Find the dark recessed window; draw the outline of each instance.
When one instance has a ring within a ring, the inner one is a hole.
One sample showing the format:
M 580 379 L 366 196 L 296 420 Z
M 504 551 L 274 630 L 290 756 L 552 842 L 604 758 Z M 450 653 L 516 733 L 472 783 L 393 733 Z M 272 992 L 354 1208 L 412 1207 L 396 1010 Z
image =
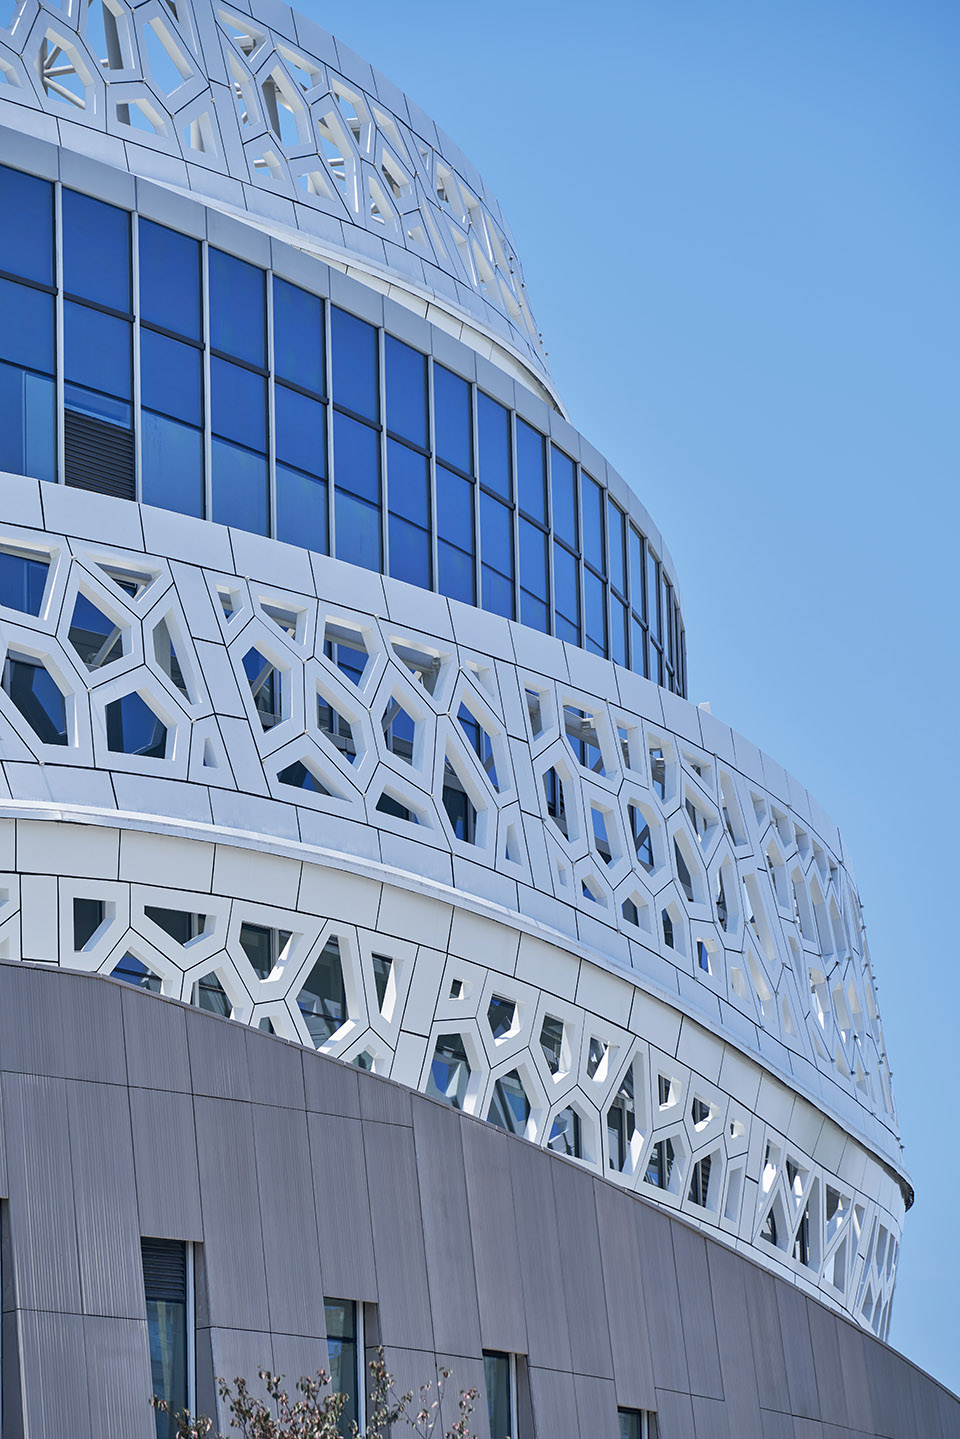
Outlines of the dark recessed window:
M 507 1353 L 483 1350 L 483 1356 L 488 1418 L 491 1439 L 507 1439 L 514 1434 L 513 1405 L 513 1356 Z
M 352 1424 L 362 1424 L 364 1417 L 360 1357 L 362 1353 L 362 1337 L 359 1332 L 360 1306 L 356 1301 L 324 1297 L 324 1305 L 331 1392 L 347 1396 L 340 1420 L 340 1434 L 348 1435 Z
M 191 1407 L 192 1396 L 189 1391 L 188 1325 L 192 1323 L 192 1316 L 188 1315 L 189 1288 L 188 1273 L 188 1244 L 182 1241 L 151 1238 L 141 1238 L 141 1252 L 151 1370 L 151 1392 L 168 1404 L 168 1413 L 155 1413 L 157 1439 L 174 1439 L 178 1431 L 176 1413 Z

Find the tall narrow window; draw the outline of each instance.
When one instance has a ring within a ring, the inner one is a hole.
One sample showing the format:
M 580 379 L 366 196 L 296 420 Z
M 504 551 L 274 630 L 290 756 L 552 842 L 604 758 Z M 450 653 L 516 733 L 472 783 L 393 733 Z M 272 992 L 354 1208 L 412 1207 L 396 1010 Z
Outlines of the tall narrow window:
M 480 508 L 481 552 L 481 603 L 483 608 L 511 619 L 515 618 L 514 592 L 513 491 L 510 414 L 504 407 L 478 391 L 479 468 L 481 485 Z
M 333 365 L 335 500 L 336 553 L 343 560 L 377 571 L 382 569 L 381 510 L 379 343 L 377 328 L 335 307 L 331 311 Z
M 261 534 L 269 534 L 267 460 L 266 292 L 264 271 L 246 262 L 216 250 L 209 251 L 210 316 L 213 520 Z
M 65 478 L 67 484 L 124 498 L 135 498 L 133 426 L 133 400 L 130 215 L 126 211 L 73 191 L 63 190 L 63 241 L 65 416 Z
M 325 1320 L 332 1391 L 347 1396 L 340 1423 L 340 1434 L 348 1435 L 352 1421 L 362 1428 L 364 1420 L 363 1387 L 361 1382 L 362 1328 L 361 1307 L 356 1301 L 324 1297 Z
M 323 300 L 275 276 L 273 284 L 274 320 L 276 494 L 276 535 L 280 539 L 324 553 L 328 551 L 328 539 Z
M 483 1350 L 483 1356 L 490 1439 L 509 1439 L 514 1433 L 514 1357 L 507 1353 Z
M 16 223 L 5 224 L 0 239 L 0 355 L 0 469 L 53 481 L 56 477 L 56 434 L 54 374 L 54 308 L 53 187 L 47 182 L 0 166 L 0 214 L 16 217 Z
M 437 475 L 438 587 L 441 593 L 471 604 L 476 601 L 473 438 L 471 387 L 466 381 L 439 365 L 434 365 L 435 433 Z
M 141 1251 L 150 1353 L 152 1392 L 168 1404 L 168 1413 L 156 1412 L 156 1439 L 173 1439 L 177 1432 L 176 1414 L 192 1407 L 190 1349 L 192 1317 L 189 1313 L 192 1287 L 190 1269 L 192 1255 L 187 1242 L 165 1239 L 141 1238 Z
M 385 341 L 387 444 L 387 485 L 389 505 L 389 568 L 392 576 L 429 589 L 432 583 L 429 438 L 427 420 L 427 363 L 426 356 L 388 335 Z
M 141 218 L 139 225 L 141 404 L 141 491 L 144 502 L 201 518 L 204 512 L 203 410 L 201 299 L 201 258 L 199 241 Z

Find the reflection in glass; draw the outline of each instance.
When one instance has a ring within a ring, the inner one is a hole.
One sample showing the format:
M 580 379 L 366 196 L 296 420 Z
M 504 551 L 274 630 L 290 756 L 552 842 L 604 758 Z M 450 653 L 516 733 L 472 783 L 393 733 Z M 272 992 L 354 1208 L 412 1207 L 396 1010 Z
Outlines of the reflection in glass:
M 521 1135 L 525 1133 L 531 1110 L 529 1102 L 518 1071 L 513 1070 L 497 1079 L 487 1116 L 488 1121 L 513 1134 Z
M 113 752 L 160 759 L 165 757 L 168 730 L 163 722 L 137 692 L 132 692 L 107 704 L 105 711 L 108 749 Z
M 2 671 L 2 687 L 42 743 L 63 746 L 68 744 L 65 698 L 53 677 L 40 660 L 27 656 L 17 656 L 8 652 Z
M 0 550 L 0 605 L 36 616 L 40 613 L 50 562 L 45 558 L 9 550 Z
M 446 1034 L 438 1036 L 427 1087 L 427 1093 L 447 1102 L 457 1109 L 462 1109 L 466 1097 L 471 1071 L 463 1040 L 459 1034 Z

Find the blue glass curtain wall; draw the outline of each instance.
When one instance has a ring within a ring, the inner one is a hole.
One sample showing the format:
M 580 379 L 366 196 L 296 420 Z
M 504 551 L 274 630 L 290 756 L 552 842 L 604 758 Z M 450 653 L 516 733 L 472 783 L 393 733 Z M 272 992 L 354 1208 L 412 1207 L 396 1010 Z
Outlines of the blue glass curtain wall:
M 673 591 L 645 538 L 592 474 L 526 420 L 442 364 L 375 326 L 272 273 L 187 235 L 64 187 L 0 166 L 0 469 L 97 489 L 287 540 L 479 606 L 615 660 L 682 694 L 685 690 L 684 636 Z

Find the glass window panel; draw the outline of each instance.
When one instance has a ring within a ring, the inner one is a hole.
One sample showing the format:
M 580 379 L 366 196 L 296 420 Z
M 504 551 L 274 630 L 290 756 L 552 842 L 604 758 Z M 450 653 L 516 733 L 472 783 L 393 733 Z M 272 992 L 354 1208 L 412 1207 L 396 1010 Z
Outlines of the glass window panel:
M 266 364 L 265 329 L 265 274 L 260 268 L 212 248 L 209 252 L 209 289 L 211 344 L 214 348 L 261 367 Z
M 277 375 L 317 394 L 324 394 L 324 345 L 323 300 L 275 276 L 273 314 L 274 336 L 274 366 Z
M 65 379 L 84 387 L 126 400 L 132 397 L 131 341 L 132 327 L 129 322 L 69 301 L 64 304 L 65 364 Z
M 644 601 L 644 565 L 643 542 L 638 532 L 630 525 L 629 530 L 630 588 L 629 598 L 633 609 L 641 618 L 646 619 L 646 609 Z
M 201 430 L 189 427 L 163 416 L 144 410 L 141 414 L 141 470 L 143 503 L 202 518 L 204 510 L 204 474 L 203 435 Z
M 359 1384 L 358 1345 L 356 1327 L 356 1302 L 324 1298 L 324 1302 L 331 1392 L 348 1396 L 340 1417 L 340 1432 L 345 1435 L 350 1433 L 350 1427 L 358 1418 L 357 1395 Z
M 5 280 L 0 280 L 0 359 L 52 375 L 54 366 L 54 304 L 53 297 L 40 291 Z
M 0 215 L 16 218 L 16 222 L 0 225 L 0 269 L 48 285 L 54 285 L 53 234 L 53 185 L 46 181 L 0 165 Z
M 558 613 L 556 617 L 556 623 L 555 632 L 558 638 L 576 646 L 580 646 L 580 627 Z
M 662 663 L 662 658 L 659 651 L 655 646 L 651 640 L 648 645 L 648 652 L 649 662 L 648 677 L 655 683 L 659 685 L 663 684 Z
M 606 653 L 606 643 L 605 586 L 590 570 L 584 569 L 585 630 L 588 640 L 592 641 L 599 653 Z
M 388 334 L 385 343 L 386 385 L 386 410 L 388 430 L 407 439 L 424 448 L 428 447 L 427 400 L 427 365 L 426 356 Z
M 551 446 L 551 458 L 552 518 L 554 533 L 574 549 L 578 548 L 577 502 L 576 495 L 576 473 L 574 463 L 555 446 Z
M 54 380 L 5 364 L 0 364 L 0 470 L 52 481 L 56 479 L 56 401 Z
M 582 480 L 583 551 L 585 560 L 601 573 L 605 573 L 604 539 L 603 532 L 604 494 L 596 482 L 584 473 Z
M 664 587 L 664 623 L 666 631 L 667 647 L 667 658 L 669 665 L 673 668 L 675 661 L 675 611 L 672 600 L 672 588 L 667 582 Z
M 62 196 L 63 214 L 63 283 L 65 292 L 127 313 L 131 307 L 130 218 L 128 212 L 87 196 L 65 189 Z
M 475 582 L 473 557 L 441 539 L 438 544 L 438 587 L 441 593 L 469 604 L 475 604 Z
M 646 596 L 648 608 L 648 626 L 652 636 L 659 639 L 660 631 L 659 595 L 660 591 L 659 578 L 659 566 L 648 546 L 646 552 L 647 565 L 646 570 Z
M 128 403 L 85 388 L 81 386 L 67 383 L 65 387 L 65 405 L 66 409 L 104 420 L 114 425 L 128 429 L 132 427 L 132 406 Z
M 266 449 L 266 381 L 262 376 L 224 360 L 213 358 L 211 362 L 212 426 L 214 433 L 263 453 Z
M 322 478 L 326 475 L 325 456 L 325 405 L 277 383 L 275 387 L 275 441 L 277 460 Z
M 431 566 L 431 543 L 428 531 L 411 523 L 392 512 L 389 518 L 389 571 L 393 577 L 428 589 L 432 587 Z
M 387 443 L 387 469 L 389 504 L 392 511 L 425 528 L 429 527 L 429 462 L 426 457 L 395 440 L 390 439 Z M 391 561 L 391 573 L 397 573 L 393 569 Z
M 539 597 L 525 590 L 521 590 L 520 601 L 520 618 L 522 623 L 549 634 L 549 616 L 547 604 Z
M 631 658 L 630 667 L 639 674 L 646 674 L 646 633 L 635 617 L 631 617 Z
M 335 495 L 336 553 L 339 558 L 375 571 L 380 571 L 382 567 L 382 554 L 379 507 L 344 491 L 337 487 Z
M 443 367 L 434 364 L 434 430 L 436 451 L 438 458 L 469 474 L 473 474 L 471 387 L 467 382 Z
M 510 1368 L 510 1355 L 485 1351 L 483 1355 L 485 1383 L 490 1439 L 509 1439 L 513 1433 L 512 1402 Z
M 512 500 L 510 426 L 510 413 L 503 406 L 483 393 L 478 391 L 479 466 L 481 483 L 508 501 Z
M 610 604 L 611 609 L 610 650 L 610 658 L 623 666 L 627 666 L 627 612 L 625 607 L 615 596 L 611 595 Z
M 337 411 L 334 415 L 334 444 L 336 487 L 338 491 L 345 490 L 374 504 L 380 504 L 380 435 L 378 431 Z
M 626 582 L 626 562 L 624 540 L 624 516 L 617 506 L 608 500 L 607 510 L 608 516 L 608 577 L 612 585 L 625 597 L 627 593 Z
M 480 492 L 481 556 L 484 562 L 508 577 L 513 576 L 513 513 L 511 509 L 491 496 Z
M 547 596 L 547 538 L 543 531 L 521 517 L 519 524 L 520 580 L 524 588 L 543 597 Z
M 203 415 L 201 370 L 202 354 L 198 349 L 149 330 L 141 329 L 141 400 L 143 405 L 195 426 L 203 426 Z
M 546 523 L 545 480 L 545 453 L 543 436 L 518 417 L 516 427 L 518 502 L 521 510 L 542 523 Z
M 44 558 L 0 550 L 0 605 L 35 616 L 39 616 L 49 571 L 49 561 Z
M 358 414 L 374 420 L 379 420 L 379 369 L 377 345 L 377 329 L 343 310 L 334 307 L 332 311 L 333 391 L 336 403 Z
M 141 219 L 139 233 L 140 319 L 198 340 L 201 338 L 201 247 L 198 241 L 163 226 Z
M 554 544 L 554 594 L 556 611 L 578 627 L 580 615 L 578 563 L 575 557 L 559 544 Z
M 276 530 L 279 539 L 322 553 L 329 553 L 327 482 L 277 463 L 276 469 Z
M 513 581 L 484 564 L 481 569 L 482 607 L 487 611 L 501 615 L 508 619 L 515 619 Z
M 268 534 L 267 467 L 265 458 L 214 437 L 212 444 L 213 521 L 261 534 Z
M 466 551 L 474 551 L 474 539 L 473 483 L 438 465 L 437 470 L 437 528 L 439 536 Z

